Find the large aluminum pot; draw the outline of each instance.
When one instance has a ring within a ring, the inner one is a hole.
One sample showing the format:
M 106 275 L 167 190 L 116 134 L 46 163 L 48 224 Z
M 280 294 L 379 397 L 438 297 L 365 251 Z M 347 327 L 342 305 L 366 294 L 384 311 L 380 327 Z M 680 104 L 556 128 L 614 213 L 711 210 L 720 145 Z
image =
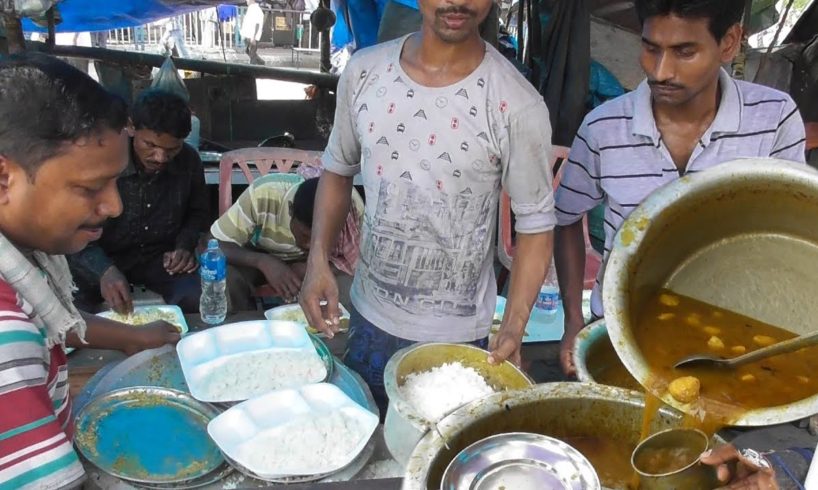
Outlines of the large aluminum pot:
M 626 369 L 616 353 L 611 342 L 604 319 L 593 322 L 587 326 L 577 335 L 574 345 L 573 356 L 577 378 L 582 382 L 593 382 L 632 390 L 643 391 L 642 387 L 630 374 Z
M 436 490 L 440 488 L 441 478 L 448 464 L 459 452 L 473 443 L 492 435 L 513 432 L 530 432 L 556 437 L 602 436 L 620 442 L 626 459 L 639 441 L 644 409 L 644 397 L 638 392 L 596 384 L 564 382 L 541 384 L 525 390 L 491 395 L 460 408 L 438 423 L 438 431 L 428 432 L 417 445 L 408 462 L 402 490 Z M 664 406 L 653 419 L 650 429 L 651 433 L 682 426 L 683 414 Z M 717 438 L 716 443 L 724 442 Z
M 603 294 L 606 325 L 615 349 L 630 373 L 644 386 L 651 374 L 633 335 L 643 304 L 660 288 L 665 288 L 800 334 L 814 330 L 818 316 L 818 206 L 818 172 L 805 165 L 773 159 L 742 159 L 720 165 L 701 173 L 686 176 L 654 192 L 627 219 L 618 232 L 605 271 Z M 808 398 L 792 404 L 749 411 L 731 423 L 744 426 L 770 425 L 794 420 L 818 413 L 818 393 Z M 662 401 L 683 411 L 684 406 L 665 393 Z
M 402 395 L 400 388 L 409 374 L 424 372 L 449 362 L 459 362 L 478 371 L 495 390 L 500 391 L 522 389 L 534 384 L 529 377 L 508 361 L 496 366 L 487 364 L 487 352 L 471 345 L 440 343 L 425 343 L 411 346 L 401 350 L 394 354 L 387 364 L 384 375 L 384 387 L 389 399 L 389 403 L 384 425 L 384 436 L 387 447 L 396 461 L 405 465 L 416 444 L 435 424 L 422 417 Z

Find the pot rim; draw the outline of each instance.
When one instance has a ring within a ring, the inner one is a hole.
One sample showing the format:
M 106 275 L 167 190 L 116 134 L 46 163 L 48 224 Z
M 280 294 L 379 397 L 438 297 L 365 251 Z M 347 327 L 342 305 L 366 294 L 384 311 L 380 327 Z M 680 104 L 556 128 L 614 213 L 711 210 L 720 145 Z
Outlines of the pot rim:
M 495 412 L 549 398 L 570 398 L 587 400 L 613 401 L 637 407 L 641 410 L 644 406 L 644 394 L 636 391 L 594 383 L 566 381 L 534 385 L 526 389 L 512 392 L 498 392 L 465 405 L 456 410 L 440 421 L 436 431 L 428 431 L 415 447 L 407 463 L 402 490 L 426 490 L 428 476 L 432 460 L 445 445 L 451 434 L 455 434 L 469 421 L 481 418 Z M 682 419 L 682 414 L 671 407 L 661 406 L 658 411 L 667 416 Z

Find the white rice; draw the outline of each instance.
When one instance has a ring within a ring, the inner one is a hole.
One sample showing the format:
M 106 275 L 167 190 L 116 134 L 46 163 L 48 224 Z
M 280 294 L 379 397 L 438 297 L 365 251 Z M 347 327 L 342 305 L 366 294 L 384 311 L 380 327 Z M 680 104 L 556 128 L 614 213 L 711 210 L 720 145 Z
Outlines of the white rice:
M 197 367 L 197 371 L 204 373 L 198 384 L 202 387 L 202 395 L 209 400 L 245 400 L 278 389 L 299 387 L 304 385 L 323 381 L 327 375 L 326 365 L 317 354 L 300 351 L 268 351 L 270 350 L 244 353 L 215 360 Z
M 420 415 L 432 422 L 436 422 L 454 410 L 474 400 L 481 398 L 494 392 L 483 377 L 473 368 L 463 366 L 460 362 L 453 362 L 444 364 L 421 373 L 412 373 L 408 375 L 400 389 L 403 397 L 411 404 Z
M 300 418 L 286 425 L 263 431 L 237 448 L 235 459 L 253 472 L 269 475 L 293 475 L 316 474 L 333 471 L 341 467 L 357 455 L 352 453 L 359 445 L 366 432 L 366 428 L 360 419 L 349 415 L 342 409 L 330 413 L 318 415 L 312 414 Z

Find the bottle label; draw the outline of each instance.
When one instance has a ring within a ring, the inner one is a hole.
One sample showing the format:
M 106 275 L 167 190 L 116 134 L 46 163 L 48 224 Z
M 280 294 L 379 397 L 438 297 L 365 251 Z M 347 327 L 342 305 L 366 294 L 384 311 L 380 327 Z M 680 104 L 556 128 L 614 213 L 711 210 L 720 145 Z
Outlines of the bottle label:
M 559 306 L 560 298 L 559 292 L 539 292 L 535 306 L 535 307 L 542 310 L 550 311 L 557 310 Z
M 210 254 L 205 253 L 200 258 L 200 275 L 202 280 L 210 282 L 223 281 L 226 277 L 226 260 L 224 256 L 209 256 Z

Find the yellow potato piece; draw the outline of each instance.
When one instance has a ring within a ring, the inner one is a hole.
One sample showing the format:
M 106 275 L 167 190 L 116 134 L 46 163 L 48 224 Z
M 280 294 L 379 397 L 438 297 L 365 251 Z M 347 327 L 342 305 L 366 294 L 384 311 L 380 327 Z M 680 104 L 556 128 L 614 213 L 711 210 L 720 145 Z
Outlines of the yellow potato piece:
M 744 382 L 751 383 L 756 381 L 756 377 L 752 374 L 744 374 L 746 375 L 742 375 L 740 379 Z
M 663 304 L 667 306 L 678 306 L 680 302 L 679 298 L 676 296 L 668 294 L 660 294 L 659 301 Z
M 674 313 L 666 312 L 668 313 L 663 313 L 658 316 L 658 320 L 663 321 L 667 321 L 672 319 L 676 316 L 675 315 Z
M 718 311 L 712 311 L 711 315 L 715 318 L 721 318 L 725 315 L 722 312 Z
M 701 319 L 700 315 L 693 313 L 695 314 L 690 314 L 685 320 L 688 325 L 695 326 L 700 326 L 701 324 Z
M 740 355 L 746 353 L 746 347 L 742 345 L 738 345 L 731 347 L 731 351 L 736 354 Z
M 690 376 L 675 378 L 668 386 L 668 390 L 673 398 L 682 403 L 690 403 L 698 399 L 701 387 L 701 384 L 698 378 Z
M 721 329 L 716 327 L 710 326 L 705 326 L 704 328 L 703 326 L 703 331 L 707 334 L 713 336 L 718 335 L 721 333 Z
M 712 350 L 723 350 L 725 347 L 724 342 L 719 337 L 715 336 L 711 336 L 707 343 L 708 347 Z
M 762 347 L 770 346 L 776 343 L 778 341 L 774 338 L 769 336 L 763 335 L 757 335 L 753 337 L 753 342 Z
M 798 382 L 802 383 L 803 384 L 808 384 L 810 380 L 808 377 L 799 375 L 797 378 Z

